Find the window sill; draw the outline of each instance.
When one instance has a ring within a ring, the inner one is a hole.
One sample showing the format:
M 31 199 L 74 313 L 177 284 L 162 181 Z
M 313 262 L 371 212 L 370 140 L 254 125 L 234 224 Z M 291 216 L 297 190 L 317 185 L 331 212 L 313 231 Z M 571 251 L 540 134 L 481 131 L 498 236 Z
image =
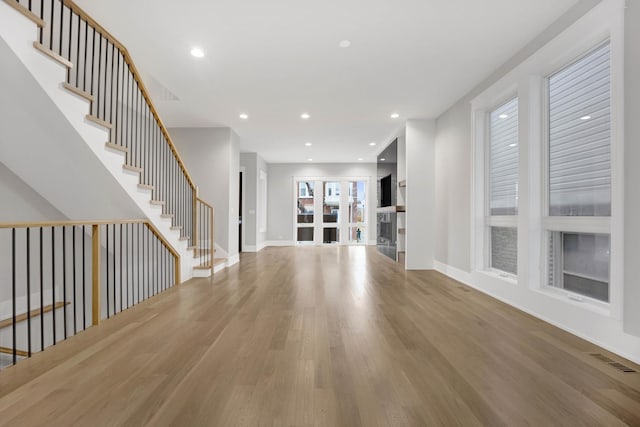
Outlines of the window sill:
M 603 302 L 562 289 L 558 289 L 547 286 L 544 286 L 535 290 L 536 292 L 572 305 L 578 307 L 591 311 L 604 316 L 611 317 L 612 313 L 610 303 Z
M 481 274 L 492 279 L 496 279 L 509 284 L 514 285 L 518 285 L 517 276 L 497 270 L 489 269 L 481 270 L 477 272 Z

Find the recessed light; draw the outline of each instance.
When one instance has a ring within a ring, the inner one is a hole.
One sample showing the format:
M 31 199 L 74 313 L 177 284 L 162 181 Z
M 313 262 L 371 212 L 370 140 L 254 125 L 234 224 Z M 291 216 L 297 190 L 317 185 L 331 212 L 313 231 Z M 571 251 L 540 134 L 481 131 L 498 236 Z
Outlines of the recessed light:
M 306 141 L 305 146 L 309 147 L 312 146 L 312 143 L 310 142 L 307 142 Z
M 305 120 L 310 118 L 310 115 L 307 113 L 302 113 L 300 117 L 303 119 L 305 119 Z
M 369 146 L 375 146 L 376 144 L 376 142 L 371 142 L 370 141 Z
M 246 120 L 250 117 L 247 114 L 243 113 L 239 115 L 239 118 L 243 120 Z
M 387 160 L 384 158 L 379 159 L 382 161 L 383 161 Z
M 365 159 L 362 158 L 358 158 L 358 161 L 362 161 Z
M 509 115 L 502 113 L 504 114 L 500 114 L 498 117 L 501 119 L 505 119 L 509 117 Z
M 582 117 L 581 116 L 580 120 L 587 120 L 591 119 L 591 116 L 590 115 L 586 115 Z
M 310 162 L 314 160 L 312 158 L 308 158 L 308 159 L 306 160 Z
M 508 147 L 516 147 L 517 145 L 517 143 L 513 143 L 508 145 L 510 146 Z
M 342 48 L 348 48 L 351 44 L 352 43 L 348 40 L 342 40 L 341 42 L 340 40 L 339 46 Z
M 192 48 L 190 52 L 192 56 L 197 57 L 195 58 L 200 58 L 204 57 L 204 52 L 201 48 L 195 47 L 193 48 Z
M 393 119 L 399 118 L 399 114 L 397 113 L 393 113 L 389 116 Z

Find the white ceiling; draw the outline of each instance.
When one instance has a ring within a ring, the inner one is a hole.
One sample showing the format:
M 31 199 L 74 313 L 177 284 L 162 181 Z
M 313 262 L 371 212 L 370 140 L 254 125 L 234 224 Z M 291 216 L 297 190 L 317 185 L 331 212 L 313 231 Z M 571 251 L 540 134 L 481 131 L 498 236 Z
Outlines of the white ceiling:
M 375 161 L 375 155 L 407 118 L 435 118 L 486 77 L 573 5 L 577 0 L 194 0 L 179 1 L 159 0 L 77 0 L 78 4 L 127 46 L 137 65 L 157 89 L 154 101 L 168 127 L 196 127 L 229 126 L 241 136 L 241 151 L 256 151 L 269 162 L 334 162 Z M 199 60 L 191 56 L 190 49 L 195 46 L 203 48 L 207 56 Z M 345 38 L 352 42 L 346 50 L 337 45 Z M 312 115 L 308 121 L 299 117 L 304 111 Z M 249 114 L 249 120 L 243 121 L 238 117 L 240 113 Z M 389 118 L 392 111 L 400 114 L 399 120 Z

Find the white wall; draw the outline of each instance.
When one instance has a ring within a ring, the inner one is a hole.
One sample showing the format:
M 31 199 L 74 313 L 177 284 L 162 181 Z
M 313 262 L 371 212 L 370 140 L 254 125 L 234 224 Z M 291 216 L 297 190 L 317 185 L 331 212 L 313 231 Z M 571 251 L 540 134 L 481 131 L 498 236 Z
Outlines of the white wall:
M 406 157 L 406 176 L 407 186 L 405 190 L 407 211 L 404 215 L 406 216 L 406 268 L 409 270 L 433 268 L 435 245 L 435 157 L 435 133 L 436 125 L 434 120 L 409 120 L 406 125 L 406 137 L 405 141 Z M 401 160 L 399 155 L 399 165 Z
M 437 130 L 435 148 L 435 162 L 437 166 L 435 180 L 435 218 L 436 224 L 435 239 L 436 243 L 435 252 L 435 259 L 445 264 L 468 271 L 470 267 L 470 242 L 471 160 L 471 111 L 468 99 L 459 102 L 448 111 L 437 119 Z
M 367 200 L 369 208 L 368 219 L 368 230 L 375 230 L 376 218 L 375 214 L 376 198 L 376 164 L 369 163 L 348 164 L 268 164 L 268 206 L 267 239 L 270 243 L 277 242 L 290 243 L 294 241 L 293 231 L 294 227 L 293 182 L 293 177 L 307 177 L 311 178 L 332 177 L 338 178 L 343 177 L 369 177 L 369 186 L 367 190 Z M 373 235 L 369 232 L 369 239 L 373 239 Z
M 638 259 L 640 252 L 640 194 L 636 184 L 640 182 L 640 169 L 638 165 L 640 158 L 640 85 L 640 55 L 638 49 L 640 45 L 640 1 L 627 1 L 625 16 L 625 153 L 625 231 L 624 318 L 625 331 L 640 337 L 640 263 Z
M 267 165 L 261 157 L 256 153 L 240 153 L 240 165 L 244 169 L 243 182 L 244 186 L 243 195 L 244 200 L 243 227 L 244 241 L 243 252 L 252 252 L 261 250 L 264 246 L 266 239 L 266 232 L 261 232 L 259 223 L 261 211 L 260 201 L 262 197 L 260 185 L 260 175 L 261 171 L 267 174 Z
M 260 155 L 257 156 L 257 161 L 258 197 L 258 208 L 256 212 L 256 220 L 257 230 L 256 245 L 259 252 L 266 244 L 268 233 L 268 223 L 267 225 L 267 229 L 263 231 L 260 228 L 260 215 L 262 214 L 261 209 L 268 210 L 268 200 L 269 196 L 268 187 L 269 180 L 268 169 L 268 165 Z M 266 174 L 267 184 L 267 191 L 264 192 L 260 185 L 260 177 L 262 171 Z M 260 203 L 263 198 L 267 198 L 267 202 L 263 205 Z M 267 213 L 267 221 L 268 219 L 268 211 Z
M 238 242 L 237 221 L 239 158 L 238 142 L 230 128 L 171 128 L 169 132 L 192 178 L 199 189 L 199 197 L 213 205 L 215 209 L 215 236 L 216 244 L 225 252 L 216 255 L 229 257 L 238 256 Z
M 540 73 L 542 68 L 557 68 L 563 64 L 567 56 L 574 57 L 603 38 L 603 34 L 611 31 L 612 44 L 617 50 L 621 45 L 620 33 L 622 2 L 615 0 L 605 0 L 586 13 L 583 5 L 578 9 L 572 9 L 561 21 L 564 26 L 555 25 L 524 50 L 528 55 L 520 54 L 493 76 L 456 104 L 437 120 L 436 151 L 436 268 L 482 291 L 573 333 L 635 361 L 640 362 L 640 315 L 636 306 L 640 293 L 637 283 L 640 271 L 637 267 L 639 227 L 637 221 L 640 210 L 640 197 L 633 188 L 633 183 L 640 181 L 637 165 L 640 160 L 640 153 L 635 142 L 640 134 L 636 118 L 640 113 L 637 83 L 629 83 L 629 76 L 637 76 L 640 68 L 636 49 L 638 41 L 638 5 L 626 6 L 626 22 L 634 22 L 632 28 L 627 27 L 626 56 L 626 127 L 625 160 L 626 168 L 625 226 L 626 254 L 625 276 L 627 280 L 616 281 L 612 270 L 612 304 L 607 308 L 569 300 L 565 294 L 555 294 L 540 286 L 539 270 L 534 262 L 536 251 L 523 250 L 522 254 L 529 269 L 523 268 L 516 281 L 509 281 L 479 270 L 472 270 L 471 195 L 472 191 L 471 156 L 473 151 L 471 135 L 471 107 L 468 101 L 488 92 L 495 95 L 515 84 L 525 87 L 537 75 L 547 75 L 548 71 Z M 539 146 L 540 137 L 535 134 L 533 125 L 530 134 L 532 146 Z M 523 233 L 519 248 L 533 243 L 527 234 Z M 624 304 L 620 302 L 615 293 L 624 288 Z M 523 192 L 536 182 L 523 181 Z M 539 211 L 528 212 L 525 206 L 520 219 Z M 523 128 L 534 117 L 523 113 L 528 119 L 522 123 Z M 529 171 L 529 176 L 540 176 L 538 171 Z M 624 305 L 624 315 L 620 316 L 620 305 Z M 620 261 L 612 259 L 612 269 Z
M 252 252 L 256 250 L 257 234 L 257 216 L 258 188 L 257 153 L 240 153 L 240 166 L 244 169 L 243 178 L 243 232 L 244 238 L 243 247 L 243 251 Z
M 0 163 L 0 199 L 2 202 L 2 207 L 0 210 L 0 222 L 23 222 L 67 220 L 65 216 L 45 199 L 6 167 L 3 163 Z
M 239 261 L 239 233 L 238 229 L 239 213 L 239 183 L 240 161 L 239 136 L 231 129 L 230 134 L 229 156 L 227 161 L 229 170 L 229 185 L 228 190 L 229 198 L 228 205 L 229 213 L 228 232 L 227 265 L 233 264 Z

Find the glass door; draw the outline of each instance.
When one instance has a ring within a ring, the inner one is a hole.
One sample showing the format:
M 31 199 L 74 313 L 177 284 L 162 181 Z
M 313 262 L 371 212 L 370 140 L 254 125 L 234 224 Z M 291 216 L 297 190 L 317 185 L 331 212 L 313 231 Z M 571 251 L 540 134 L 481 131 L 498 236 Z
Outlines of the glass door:
M 323 179 L 295 178 L 294 183 L 294 195 L 296 215 L 294 233 L 297 244 L 367 244 L 367 179 Z
M 327 244 L 331 244 L 340 243 L 340 181 L 323 181 L 323 205 L 322 226 L 323 238 L 322 243 Z
M 313 244 L 314 242 L 315 211 L 314 204 L 314 181 L 296 181 L 296 192 L 297 214 L 296 223 L 297 243 L 302 244 Z
M 348 205 L 349 209 L 348 220 L 348 243 L 353 244 L 366 244 L 367 240 L 366 213 L 366 181 L 348 181 Z

